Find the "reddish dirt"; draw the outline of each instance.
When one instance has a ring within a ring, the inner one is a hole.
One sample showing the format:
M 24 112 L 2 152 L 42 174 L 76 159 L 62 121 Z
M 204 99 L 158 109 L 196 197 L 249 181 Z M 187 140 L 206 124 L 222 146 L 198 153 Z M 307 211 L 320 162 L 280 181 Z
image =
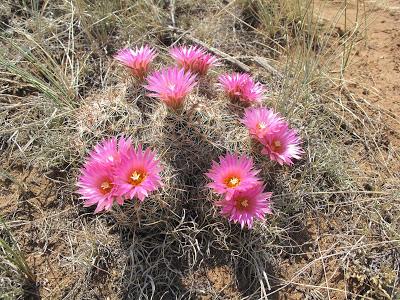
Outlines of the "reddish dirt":
M 400 123 L 398 116 L 400 112 L 400 0 L 387 0 L 383 4 L 373 1 L 365 2 L 369 25 L 366 34 L 366 39 L 356 45 L 353 58 L 348 67 L 345 77 L 348 82 L 348 88 L 358 98 L 363 99 L 381 108 L 389 129 L 391 142 L 396 146 L 400 145 L 399 141 Z M 45 178 L 40 178 L 34 171 L 21 177 L 20 172 L 15 172 L 16 181 L 27 185 L 31 193 L 27 194 L 20 189 L 10 180 L 5 180 L 0 191 L 0 209 L 3 213 L 14 212 L 21 203 L 27 203 L 28 207 L 33 207 L 34 213 L 27 211 L 24 219 L 29 224 L 29 217 L 45 218 L 37 208 L 45 206 L 53 201 L 48 193 L 52 186 L 52 182 Z M 204 269 L 188 277 L 188 282 L 183 282 L 184 286 L 201 294 L 201 290 L 214 292 L 211 296 L 205 293 L 203 299 L 211 299 L 219 297 L 223 299 L 239 299 L 240 295 L 237 288 L 233 270 L 226 266 L 219 266 Z M 50 274 L 45 282 L 40 282 L 43 289 L 53 290 L 57 291 L 58 287 L 68 285 L 68 281 L 76 281 L 79 274 L 74 278 L 59 267 L 55 261 L 59 253 L 67 252 L 68 245 L 62 241 L 62 235 L 56 238 L 58 246 L 49 250 L 50 254 L 41 252 L 38 246 L 31 246 L 31 250 L 27 253 L 29 263 L 41 272 Z M 320 277 L 320 285 L 325 284 L 336 288 L 343 289 L 343 276 L 338 269 L 339 262 L 333 259 L 316 265 L 312 275 Z M 322 17 L 329 20 L 335 19 L 343 1 L 323 1 Z M 282 268 L 287 270 L 286 278 L 290 279 L 305 265 L 310 258 L 306 257 L 294 263 L 289 261 Z M 349 1 L 347 16 L 348 27 L 353 25 L 356 18 L 357 11 L 355 2 Z M 285 299 L 302 299 L 305 295 L 302 290 L 294 289 L 291 295 L 281 297 Z M 28 248 L 30 240 L 27 236 L 32 233 L 21 234 L 20 241 L 24 248 Z M 328 238 L 320 240 L 321 251 L 328 249 L 332 242 Z M 308 228 L 311 241 L 320 234 L 315 226 Z M 331 293 L 332 299 L 341 299 L 343 293 Z M 344 15 L 339 21 L 337 26 L 344 31 Z M 56 267 L 48 268 L 49 262 Z M 314 220 L 310 220 L 310 224 L 315 224 Z M 322 274 L 328 274 L 328 280 Z M 327 233 L 326 227 L 321 230 Z M 56 209 L 54 215 L 58 214 Z
M 240 293 L 236 285 L 235 280 L 234 270 L 227 266 L 214 266 L 212 267 L 200 268 L 200 269 L 186 277 L 182 281 L 183 286 L 189 290 L 199 295 L 199 299 L 203 300 L 220 299 L 230 299 L 235 300 L 241 298 Z
M 399 117 L 400 111 L 400 0 L 376 1 L 359 1 L 357 13 L 357 0 L 348 1 L 346 16 L 338 11 L 343 8 L 343 1 L 320 1 L 322 18 L 332 22 L 340 15 L 341 16 L 336 25 L 340 31 L 344 32 L 356 24 L 357 16 L 359 24 L 367 23 L 367 30 L 361 33 L 365 36 L 354 48 L 352 58 L 345 74 L 345 78 L 348 83 L 349 91 L 362 101 L 366 101 L 379 108 L 388 128 L 389 139 L 397 148 L 400 144 L 400 121 Z
M 35 169 L 27 169 L 23 166 L 16 167 L 7 169 L 6 173 L 8 178 L 0 177 L 0 212 L 9 218 L 9 227 L 20 248 L 22 249 L 28 264 L 36 277 L 35 285 L 25 287 L 24 299 L 60 299 L 64 297 L 68 299 L 67 293 L 81 280 L 87 281 L 85 273 L 88 269 L 74 266 L 70 267 L 71 249 L 83 255 L 91 253 L 90 247 L 84 243 L 94 236 L 94 232 L 85 232 L 83 227 L 70 225 L 75 222 L 80 222 L 77 218 L 75 207 L 68 202 L 62 203 L 57 199 L 57 180 Z M 103 299 L 114 299 L 107 296 L 113 294 L 112 287 L 111 278 L 119 278 L 120 274 L 107 266 L 103 266 L 96 256 L 90 255 L 94 259 L 92 266 L 89 270 L 94 283 L 92 291 Z M 112 244 L 112 235 L 107 232 L 105 244 Z M 102 242 L 100 239 L 95 242 Z

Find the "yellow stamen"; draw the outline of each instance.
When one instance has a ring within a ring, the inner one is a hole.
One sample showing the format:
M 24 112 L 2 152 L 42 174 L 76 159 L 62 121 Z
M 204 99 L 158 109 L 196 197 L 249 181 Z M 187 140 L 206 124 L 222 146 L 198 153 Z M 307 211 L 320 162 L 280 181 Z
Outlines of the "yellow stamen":
M 249 200 L 245 198 L 240 197 L 235 200 L 235 205 L 236 209 L 241 210 L 247 210 L 245 209 L 249 207 Z
M 240 179 L 236 177 L 229 177 L 225 182 L 228 187 L 232 188 L 238 186 L 240 183 Z
M 240 203 L 242 207 L 248 207 L 248 200 L 247 199 L 243 199 Z
M 109 181 L 105 181 L 100 185 L 100 189 L 103 194 L 107 194 L 108 193 L 112 190 L 113 185 Z
M 274 142 L 273 140 L 271 147 L 274 152 L 279 152 L 281 150 L 282 146 L 282 145 L 281 141 L 277 140 L 275 140 Z
M 145 179 L 146 175 L 145 173 L 141 171 L 137 171 L 135 170 L 131 175 L 129 179 L 129 183 L 135 186 L 139 185 Z
M 267 128 L 267 124 L 263 123 L 265 122 L 261 122 L 257 124 L 257 128 L 260 130 Z
M 132 175 L 131 178 L 131 179 L 136 181 L 140 179 L 141 175 L 141 174 L 135 171 Z

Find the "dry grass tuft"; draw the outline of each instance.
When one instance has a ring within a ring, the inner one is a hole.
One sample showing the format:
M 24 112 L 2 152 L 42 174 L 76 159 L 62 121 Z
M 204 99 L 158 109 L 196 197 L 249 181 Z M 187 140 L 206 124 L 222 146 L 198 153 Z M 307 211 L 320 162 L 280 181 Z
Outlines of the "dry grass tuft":
M 333 25 L 324 29 L 315 21 L 311 1 L 301 6 L 299 1 L 234 1 L 227 4 L 214 0 L 201 3 L 190 1 L 154 2 L 103 1 L 97 2 L 79 0 L 70 2 L 38 2 L 16 5 L 10 1 L 3 5 L 10 16 L 1 40 L 3 48 L 0 59 L 2 106 L 0 110 L 2 167 L 8 175 L 3 177 L 9 191 L 1 191 L 13 200 L 1 207 L 6 222 L 13 231 L 37 280 L 37 292 L 46 298 L 188 299 L 206 295 L 216 299 L 257 299 L 289 294 L 326 299 L 335 295 L 340 298 L 360 296 L 365 298 L 394 297 L 399 280 L 398 229 L 397 178 L 370 178 L 360 162 L 364 154 L 369 158 L 378 152 L 377 136 L 368 135 L 380 125 L 372 120 L 365 122 L 362 136 L 357 122 L 364 116 L 352 109 L 350 124 L 342 117 L 335 89 L 342 86 L 339 78 L 332 77 L 332 63 L 341 57 L 340 72 L 344 71 L 351 45 L 356 41 L 356 29 L 340 39 L 332 34 Z M 119 47 L 149 42 L 161 52 L 155 67 L 172 62 L 167 56 L 167 45 L 191 41 L 168 26 L 176 27 L 248 65 L 257 79 L 267 84 L 269 91 L 264 104 L 281 112 L 301 134 L 306 155 L 291 168 L 278 166 L 262 155 L 239 121 L 244 108 L 230 103 L 215 88 L 216 74 L 238 68 L 230 62 L 211 72 L 190 96 L 182 113 L 170 112 L 159 102 L 146 96 L 144 90 L 113 62 L 112 55 Z M 134 200 L 107 213 L 92 216 L 92 208 L 84 208 L 75 193 L 76 176 L 87 152 L 99 141 L 107 137 L 121 134 L 132 136 L 134 143 L 157 150 L 163 167 L 163 188 L 140 205 Z M 258 222 L 252 231 L 243 230 L 221 218 L 213 204 L 216 198 L 206 187 L 204 174 L 213 159 L 227 152 L 244 153 L 254 158 L 269 191 L 273 192 L 273 214 L 263 223 Z M 227 272 L 229 280 L 222 285 L 215 283 L 212 272 Z M 254 63 L 254 57 L 261 57 L 280 71 L 274 72 Z M 7 271 L 0 274 L 1 282 L 11 282 Z

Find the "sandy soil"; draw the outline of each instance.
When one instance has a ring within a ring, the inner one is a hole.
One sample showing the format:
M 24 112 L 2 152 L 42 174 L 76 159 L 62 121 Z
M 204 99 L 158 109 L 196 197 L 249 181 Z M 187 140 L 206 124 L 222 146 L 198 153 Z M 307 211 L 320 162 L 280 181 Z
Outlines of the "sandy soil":
M 356 98 L 362 101 L 366 101 L 380 108 L 389 129 L 389 138 L 394 145 L 399 146 L 400 118 L 399 120 L 400 106 L 400 0 L 392 0 L 382 1 L 359 1 L 359 9 L 357 14 L 357 1 L 349 1 L 346 17 L 342 12 L 336 26 L 343 32 L 348 28 L 354 26 L 358 16 L 358 22 L 366 22 L 367 28 L 364 34 L 365 38 L 356 45 L 353 51 L 353 55 L 345 75 L 350 92 L 354 93 Z M 343 1 L 324 1 L 320 3 L 322 18 L 332 21 L 337 18 L 339 9 L 343 6 Z M 366 19 L 361 15 L 367 15 Z
M 385 129 L 391 145 L 397 150 L 400 145 L 400 15 L 400 0 L 378 1 L 366 1 L 359 4 L 359 11 L 357 16 L 357 1 L 349 1 L 346 16 L 340 13 L 344 1 L 330 1 L 317 1 L 316 7 L 320 8 L 321 18 L 329 23 L 336 22 L 337 32 L 345 32 L 346 28 L 354 27 L 358 16 L 360 22 L 367 22 L 367 28 L 364 39 L 359 41 L 355 46 L 352 52 L 351 60 L 346 70 L 345 79 L 349 91 L 357 101 L 368 103 L 369 112 L 372 118 L 376 117 L 382 119 L 385 123 Z M 307 234 L 307 241 L 317 241 L 321 251 L 326 251 L 334 241 L 329 239 L 329 231 L 334 232 L 345 224 L 327 223 L 323 219 L 314 220 L 310 219 L 306 224 L 311 224 L 306 233 L 300 231 L 297 238 L 302 239 L 302 235 Z M 345 289 L 343 276 L 338 269 L 340 262 L 334 259 L 330 259 L 314 265 L 312 274 L 321 279 L 321 286 L 326 284 L 332 288 Z M 309 260 L 308 256 L 295 262 L 289 261 L 285 267 L 286 273 L 281 275 L 285 278 L 295 278 L 297 272 L 302 269 Z M 274 294 L 273 299 L 304 299 L 305 294 L 297 289 L 292 289 L 289 294 Z M 214 269 L 209 280 L 213 283 L 219 280 L 230 280 L 225 269 Z M 330 295 L 331 299 L 342 299 L 343 293 L 332 291 Z M 355 285 L 360 285 L 354 289 L 362 289 L 362 283 L 358 282 L 358 279 L 354 278 Z M 321 232 L 326 233 L 325 237 L 318 240 Z M 399 165 L 393 166 L 394 171 L 399 170 Z M 232 297 L 236 296 L 235 292 L 231 292 Z M 325 271 L 329 279 L 324 277 Z M 375 114 L 378 107 L 379 115 Z M 233 286 L 232 282 L 226 286 Z M 364 20 L 361 15 L 367 16 Z M 307 242 L 303 245 L 307 248 Z
M 350 92 L 358 99 L 367 101 L 381 108 L 382 118 L 386 122 L 391 143 L 396 146 L 400 146 L 400 122 L 398 117 L 400 110 L 400 0 L 391 0 L 387 1 L 371 1 L 365 2 L 365 9 L 370 17 L 367 21 L 371 22 L 366 33 L 366 39 L 358 43 L 353 51 L 354 55 L 345 75 Z M 14 174 L 19 181 L 28 186 L 32 193 L 28 194 L 17 188 L 10 180 L 1 192 L 0 211 L 14 211 L 17 204 L 13 199 L 22 199 L 27 208 L 25 219 L 43 217 L 35 208 L 50 205 L 53 196 L 46 194 L 51 191 L 52 179 L 44 179 L 45 182 L 38 182 L 37 175 L 33 172 L 22 178 L 18 175 L 22 168 Z M 181 284 L 188 289 L 192 288 L 216 291 L 214 295 L 204 295 L 203 299 L 239 299 L 240 297 L 235 281 L 234 271 L 227 266 L 215 266 L 198 272 Z M 32 245 L 30 250 L 33 255 L 29 256 L 29 261 L 39 272 L 49 272 L 48 268 L 49 262 L 56 261 L 58 253 L 62 253 L 67 257 L 69 244 L 64 240 L 60 233 L 57 247 L 66 249 L 50 249 L 56 245 L 50 245 L 49 253 L 41 253 L 34 257 L 37 245 Z M 323 262 L 314 268 L 314 275 L 321 278 L 321 284 L 325 283 L 330 286 L 342 289 L 345 281 L 339 274 L 336 259 Z M 324 228 L 311 227 L 305 232 L 300 232 L 294 239 L 298 239 L 299 244 L 304 244 L 307 248 L 306 240 L 313 242 L 316 236 L 320 236 L 320 231 L 327 233 L 327 237 L 320 239 L 320 250 L 324 251 L 330 247 L 332 242 L 329 238 L 329 232 L 334 227 L 339 227 L 343 224 L 330 224 L 323 224 Z M 51 271 L 48 282 L 41 282 L 43 289 L 54 290 L 59 285 L 66 286 L 68 280 L 78 280 L 79 273 L 74 277 L 67 276 L 67 272 L 61 273 Z M 323 1 L 322 12 L 322 17 L 328 20 L 333 20 L 337 15 L 343 1 Z M 310 257 L 300 257 L 297 262 L 287 261 L 287 274 L 279 274 L 288 279 L 293 278 L 296 274 L 308 261 Z M 356 18 L 357 8 L 355 3 L 350 3 L 346 21 L 352 24 Z M 281 299 L 301 299 L 305 295 L 294 290 L 289 294 L 281 295 Z M 26 232 L 21 241 L 25 247 L 34 235 L 35 228 L 30 232 Z M 61 207 L 61 212 L 58 206 L 54 211 L 54 216 L 61 215 L 71 207 Z M 344 15 L 336 25 L 343 31 L 345 30 L 344 21 Z M 331 299 L 340 299 L 342 293 L 331 293 Z M 46 203 L 35 203 L 41 199 L 46 199 Z M 306 223 L 315 224 L 315 220 L 311 219 Z M 107 271 L 113 274 L 113 265 Z M 46 260 L 41 260 L 39 255 L 46 256 Z M 307 239 L 302 240 L 302 235 L 308 235 Z M 323 274 L 329 274 L 329 279 L 323 277 Z M 118 247 L 118 242 L 113 243 Z

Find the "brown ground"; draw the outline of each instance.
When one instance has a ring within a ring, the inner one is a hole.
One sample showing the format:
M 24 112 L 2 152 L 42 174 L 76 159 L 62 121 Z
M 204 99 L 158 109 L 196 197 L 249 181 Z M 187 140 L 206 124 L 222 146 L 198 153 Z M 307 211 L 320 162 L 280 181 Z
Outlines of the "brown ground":
M 368 23 L 366 37 L 355 46 L 352 57 L 345 74 L 348 90 L 357 101 L 369 103 L 369 112 L 373 118 L 377 107 L 381 114 L 378 117 L 383 119 L 386 124 L 389 141 L 395 149 L 399 149 L 400 143 L 400 12 L 400 0 L 390 0 L 388 1 L 360 1 L 361 14 L 366 14 Z M 338 267 L 339 261 L 333 258 L 314 262 L 309 268 L 310 276 L 320 277 L 320 286 L 326 286 L 331 289 L 328 295 L 332 299 L 343 299 L 343 294 L 340 290 L 345 290 L 344 280 L 354 280 L 355 290 L 362 289 L 365 284 L 355 270 L 354 276 L 349 272 L 345 279 Z M 330 231 L 337 232 L 337 228 L 342 228 L 346 225 L 328 221 L 318 218 L 308 220 L 309 227 L 307 232 L 308 238 L 303 238 L 301 231 L 297 238 L 311 241 L 318 244 L 321 254 L 330 249 L 334 239 L 330 238 Z M 317 1 L 316 8 L 320 9 L 322 19 L 330 23 L 336 20 L 344 1 Z M 312 254 L 294 262 L 288 261 L 285 267 L 287 271 L 284 277 L 288 279 L 292 278 L 296 283 L 296 274 L 311 260 Z M 230 273 L 221 268 L 208 273 L 205 279 L 212 284 L 218 286 L 218 282 L 231 278 Z M 356 1 L 349 1 L 348 8 L 346 15 L 348 28 L 354 26 L 357 12 L 357 6 Z M 285 293 L 278 299 L 303 299 L 307 294 L 302 292 L 301 283 L 298 288 L 292 289 L 289 295 Z M 345 32 L 345 17 L 343 13 L 336 25 L 339 32 Z M 400 164 L 391 167 L 394 172 L 400 172 Z M 396 276 L 389 272 L 387 276 Z M 235 297 L 236 293 L 232 293 L 230 297 Z M 320 237 L 319 241 L 315 237 Z M 358 268 L 357 264 L 354 268 Z
M 358 99 L 362 99 L 381 108 L 382 118 L 387 122 L 389 138 L 393 145 L 398 146 L 400 126 L 399 118 L 400 106 L 400 1 L 389 0 L 381 4 L 371 1 L 366 3 L 366 10 L 372 13 L 366 39 L 358 44 L 354 50 L 355 55 L 349 66 L 345 77 L 348 82 L 349 91 Z M 38 180 L 38 176 L 33 172 L 21 178 L 17 169 L 13 175 L 20 182 L 29 187 L 29 193 L 25 192 L 10 181 L 6 181 L 5 189 L 1 191 L 0 210 L 4 212 L 15 211 L 16 199 L 22 199 L 26 214 L 22 219 L 37 218 L 44 218 L 39 207 L 53 212 L 55 218 L 62 218 L 63 214 L 69 210 L 76 211 L 77 207 L 51 207 L 51 195 L 46 194 L 52 184 L 57 178 L 48 177 Z M 39 282 L 50 298 L 59 285 L 63 286 L 68 285 L 68 280 L 74 281 L 79 279 L 76 274 L 75 278 L 67 276 L 68 269 L 57 266 L 50 267 L 52 261 L 57 261 L 59 255 L 63 255 L 68 262 L 70 247 L 78 245 L 80 241 L 63 241 L 62 231 L 58 233 L 59 237 L 56 244 L 46 246 L 47 253 L 40 252 L 36 249 L 42 249 L 43 245 L 30 245 L 34 231 L 38 230 L 39 226 L 25 233 L 17 232 L 23 247 L 30 250 L 28 260 L 40 274 L 51 274 L 45 276 L 47 281 Z M 195 284 L 196 291 L 202 289 L 215 291 L 214 295 L 204 295 L 204 299 L 238 299 L 239 297 L 232 270 L 225 266 L 219 266 L 202 270 L 192 275 L 194 280 L 189 279 L 181 284 L 189 290 Z M 344 224 L 339 224 L 323 222 L 316 216 L 310 216 L 307 223 L 313 225 L 307 226 L 307 232 L 299 232 L 298 236 L 293 238 L 304 244 L 304 253 L 308 246 L 306 240 L 317 243 L 320 250 L 320 256 L 332 246 L 329 233 L 335 226 L 340 227 Z M 343 277 L 336 266 L 341 263 L 333 259 L 317 261 L 314 266 L 310 267 L 310 276 L 320 277 L 320 284 L 339 289 L 343 289 Z M 280 274 L 289 280 L 296 282 L 296 274 L 311 259 L 319 256 L 301 256 L 297 261 L 287 261 L 286 274 Z M 335 17 L 342 1 L 329 1 L 324 4 L 322 12 L 324 18 L 331 20 Z M 300 287 L 285 294 L 281 299 L 305 299 Z M 104 271 L 113 275 L 113 263 L 106 268 L 100 265 L 99 269 L 93 271 L 93 276 L 100 275 Z M 350 4 L 347 18 L 350 23 L 355 19 L 355 4 Z M 343 294 L 331 290 L 330 299 L 343 299 Z M 337 25 L 345 31 L 343 18 Z M 316 240 L 315 236 L 321 236 L 321 231 L 325 234 L 320 240 Z M 119 241 L 113 241 L 113 245 L 119 246 Z M 97 289 L 96 284 L 92 284 L 91 289 Z M 78 230 L 80 225 L 78 221 L 76 226 Z M 57 271 L 64 269 L 64 273 Z M 107 292 L 99 294 L 107 295 Z M 325 277 L 328 273 L 329 278 Z
M 390 139 L 393 144 L 399 146 L 400 118 L 399 119 L 400 107 L 400 0 L 389 0 L 387 1 L 359 1 L 359 11 L 358 22 L 367 22 L 368 24 L 364 39 L 358 43 L 353 51 L 354 55 L 345 73 L 345 79 L 347 80 L 349 90 L 354 93 L 356 98 L 367 101 L 373 105 L 380 108 L 385 120 L 390 130 Z M 338 9 L 343 6 L 343 1 L 324 1 L 321 5 L 322 18 L 332 21 L 335 20 L 338 14 Z M 346 19 L 347 21 L 347 28 L 354 26 L 357 15 L 357 6 L 356 1 L 349 1 Z M 343 32 L 345 31 L 345 16 L 342 14 L 336 26 Z M 364 12 L 364 8 L 367 16 L 366 20 L 360 17 Z

